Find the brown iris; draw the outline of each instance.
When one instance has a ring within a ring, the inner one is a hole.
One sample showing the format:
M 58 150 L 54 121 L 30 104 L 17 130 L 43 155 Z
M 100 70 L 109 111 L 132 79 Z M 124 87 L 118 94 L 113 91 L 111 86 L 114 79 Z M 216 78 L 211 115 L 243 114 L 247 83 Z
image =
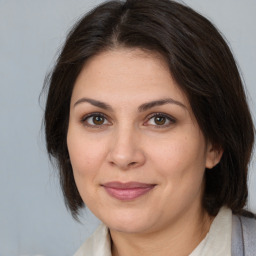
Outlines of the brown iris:
M 100 125 L 104 124 L 104 117 L 100 116 L 94 116 L 92 121 L 94 121 L 92 122 L 96 125 Z
M 155 123 L 158 125 L 164 125 L 166 121 L 166 117 L 158 116 L 154 118 Z

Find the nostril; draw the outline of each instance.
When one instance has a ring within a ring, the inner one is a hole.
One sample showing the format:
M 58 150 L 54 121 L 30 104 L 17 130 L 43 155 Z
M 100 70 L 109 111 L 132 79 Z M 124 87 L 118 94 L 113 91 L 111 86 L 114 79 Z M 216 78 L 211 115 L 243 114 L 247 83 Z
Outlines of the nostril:
M 112 160 L 110 163 L 113 167 L 115 164 Z
M 136 162 L 132 162 L 128 164 L 128 166 L 132 166 L 136 165 Z

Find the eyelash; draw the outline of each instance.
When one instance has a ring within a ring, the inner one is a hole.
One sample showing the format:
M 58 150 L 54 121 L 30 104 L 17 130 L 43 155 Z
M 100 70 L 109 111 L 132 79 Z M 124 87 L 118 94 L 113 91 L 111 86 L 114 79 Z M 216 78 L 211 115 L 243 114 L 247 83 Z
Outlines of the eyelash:
M 172 116 L 162 113 L 152 113 L 146 118 L 146 122 L 143 123 L 143 125 L 148 126 L 154 126 L 154 128 L 164 128 L 168 127 L 173 124 L 177 122 L 176 121 Z M 87 115 L 86 115 L 81 118 L 81 123 L 86 126 L 88 127 L 95 128 L 103 128 L 104 126 L 108 126 L 112 123 L 108 121 L 108 117 L 105 114 L 101 113 L 91 113 Z M 102 124 L 92 124 L 88 123 L 88 119 L 91 118 L 96 118 L 98 117 L 103 118 L 103 120 L 104 120 Z M 157 117 L 164 118 L 164 124 L 147 124 L 150 120 Z M 109 122 L 107 123 L 109 124 L 105 124 L 105 121 Z M 165 124 L 167 120 L 168 124 Z
M 151 125 L 155 127 L 153 128 L 165 128 L 171 126 L 171 125 L 176 123 L 176 121 L 172 116 L 162 113 L 155 113 L 151 114 L 151 115 L 147 117 L 146 123 L 150 121 L 151 119 L 159 117 L 161 118 L 165 118 L 165 123 L 161 125 L 159 124 Z M 168 124 L 164 124 L 166 123 L 167 120 L 168 122 Z M 151 126 L 150 123 L 149 125 Z
M 95 128 L 101 128 L 106 125 L 111 125 L 109 124 L 97 124 L 99 125 L 95 124 L 93 125 L 88 123 L 88 119 L 90 118 L 94 118 L 99 117 L 104 119 L 104 122 L 109 119 L 108 118 L 105 114 L 100 113 L 90 113 L 90 114 L 83 116 L 81 120 L 82 124 L 88 127 Z M 109 120 L 108 122 L 110 123 Z

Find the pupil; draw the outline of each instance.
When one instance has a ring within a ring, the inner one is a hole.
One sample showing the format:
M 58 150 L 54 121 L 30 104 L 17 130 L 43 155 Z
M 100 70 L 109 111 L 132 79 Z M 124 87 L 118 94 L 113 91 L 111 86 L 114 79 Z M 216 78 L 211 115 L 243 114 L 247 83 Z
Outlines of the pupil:
M 165 117 L 155 117 L 155 122 L 157 125 L 161 125 L 165 124 L 165 119 L 166 121 Z
M 99 116 L 95 116 L 93 119 L 94 124 L 99 125 L 100 125 L 104 123 L 104 121 L 103 117 Z

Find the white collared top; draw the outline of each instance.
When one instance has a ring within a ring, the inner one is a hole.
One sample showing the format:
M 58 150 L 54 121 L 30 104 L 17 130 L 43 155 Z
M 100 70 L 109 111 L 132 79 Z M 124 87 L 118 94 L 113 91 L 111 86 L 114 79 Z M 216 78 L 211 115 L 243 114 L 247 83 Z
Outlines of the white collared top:
M 231 210 L 225 207 L 222 207 L 212 223 L 209 231 L 206 236 L 193 251 L 189 256 L 231 256 L 231 244 L 232 222 L 232 214 Z M 92 236 L 88 239 L 85 242 L 75 254 L 74 256 L 111 256 L 111 241 L 108 229 L 104 224 L 101 224 L 96 230 Z

